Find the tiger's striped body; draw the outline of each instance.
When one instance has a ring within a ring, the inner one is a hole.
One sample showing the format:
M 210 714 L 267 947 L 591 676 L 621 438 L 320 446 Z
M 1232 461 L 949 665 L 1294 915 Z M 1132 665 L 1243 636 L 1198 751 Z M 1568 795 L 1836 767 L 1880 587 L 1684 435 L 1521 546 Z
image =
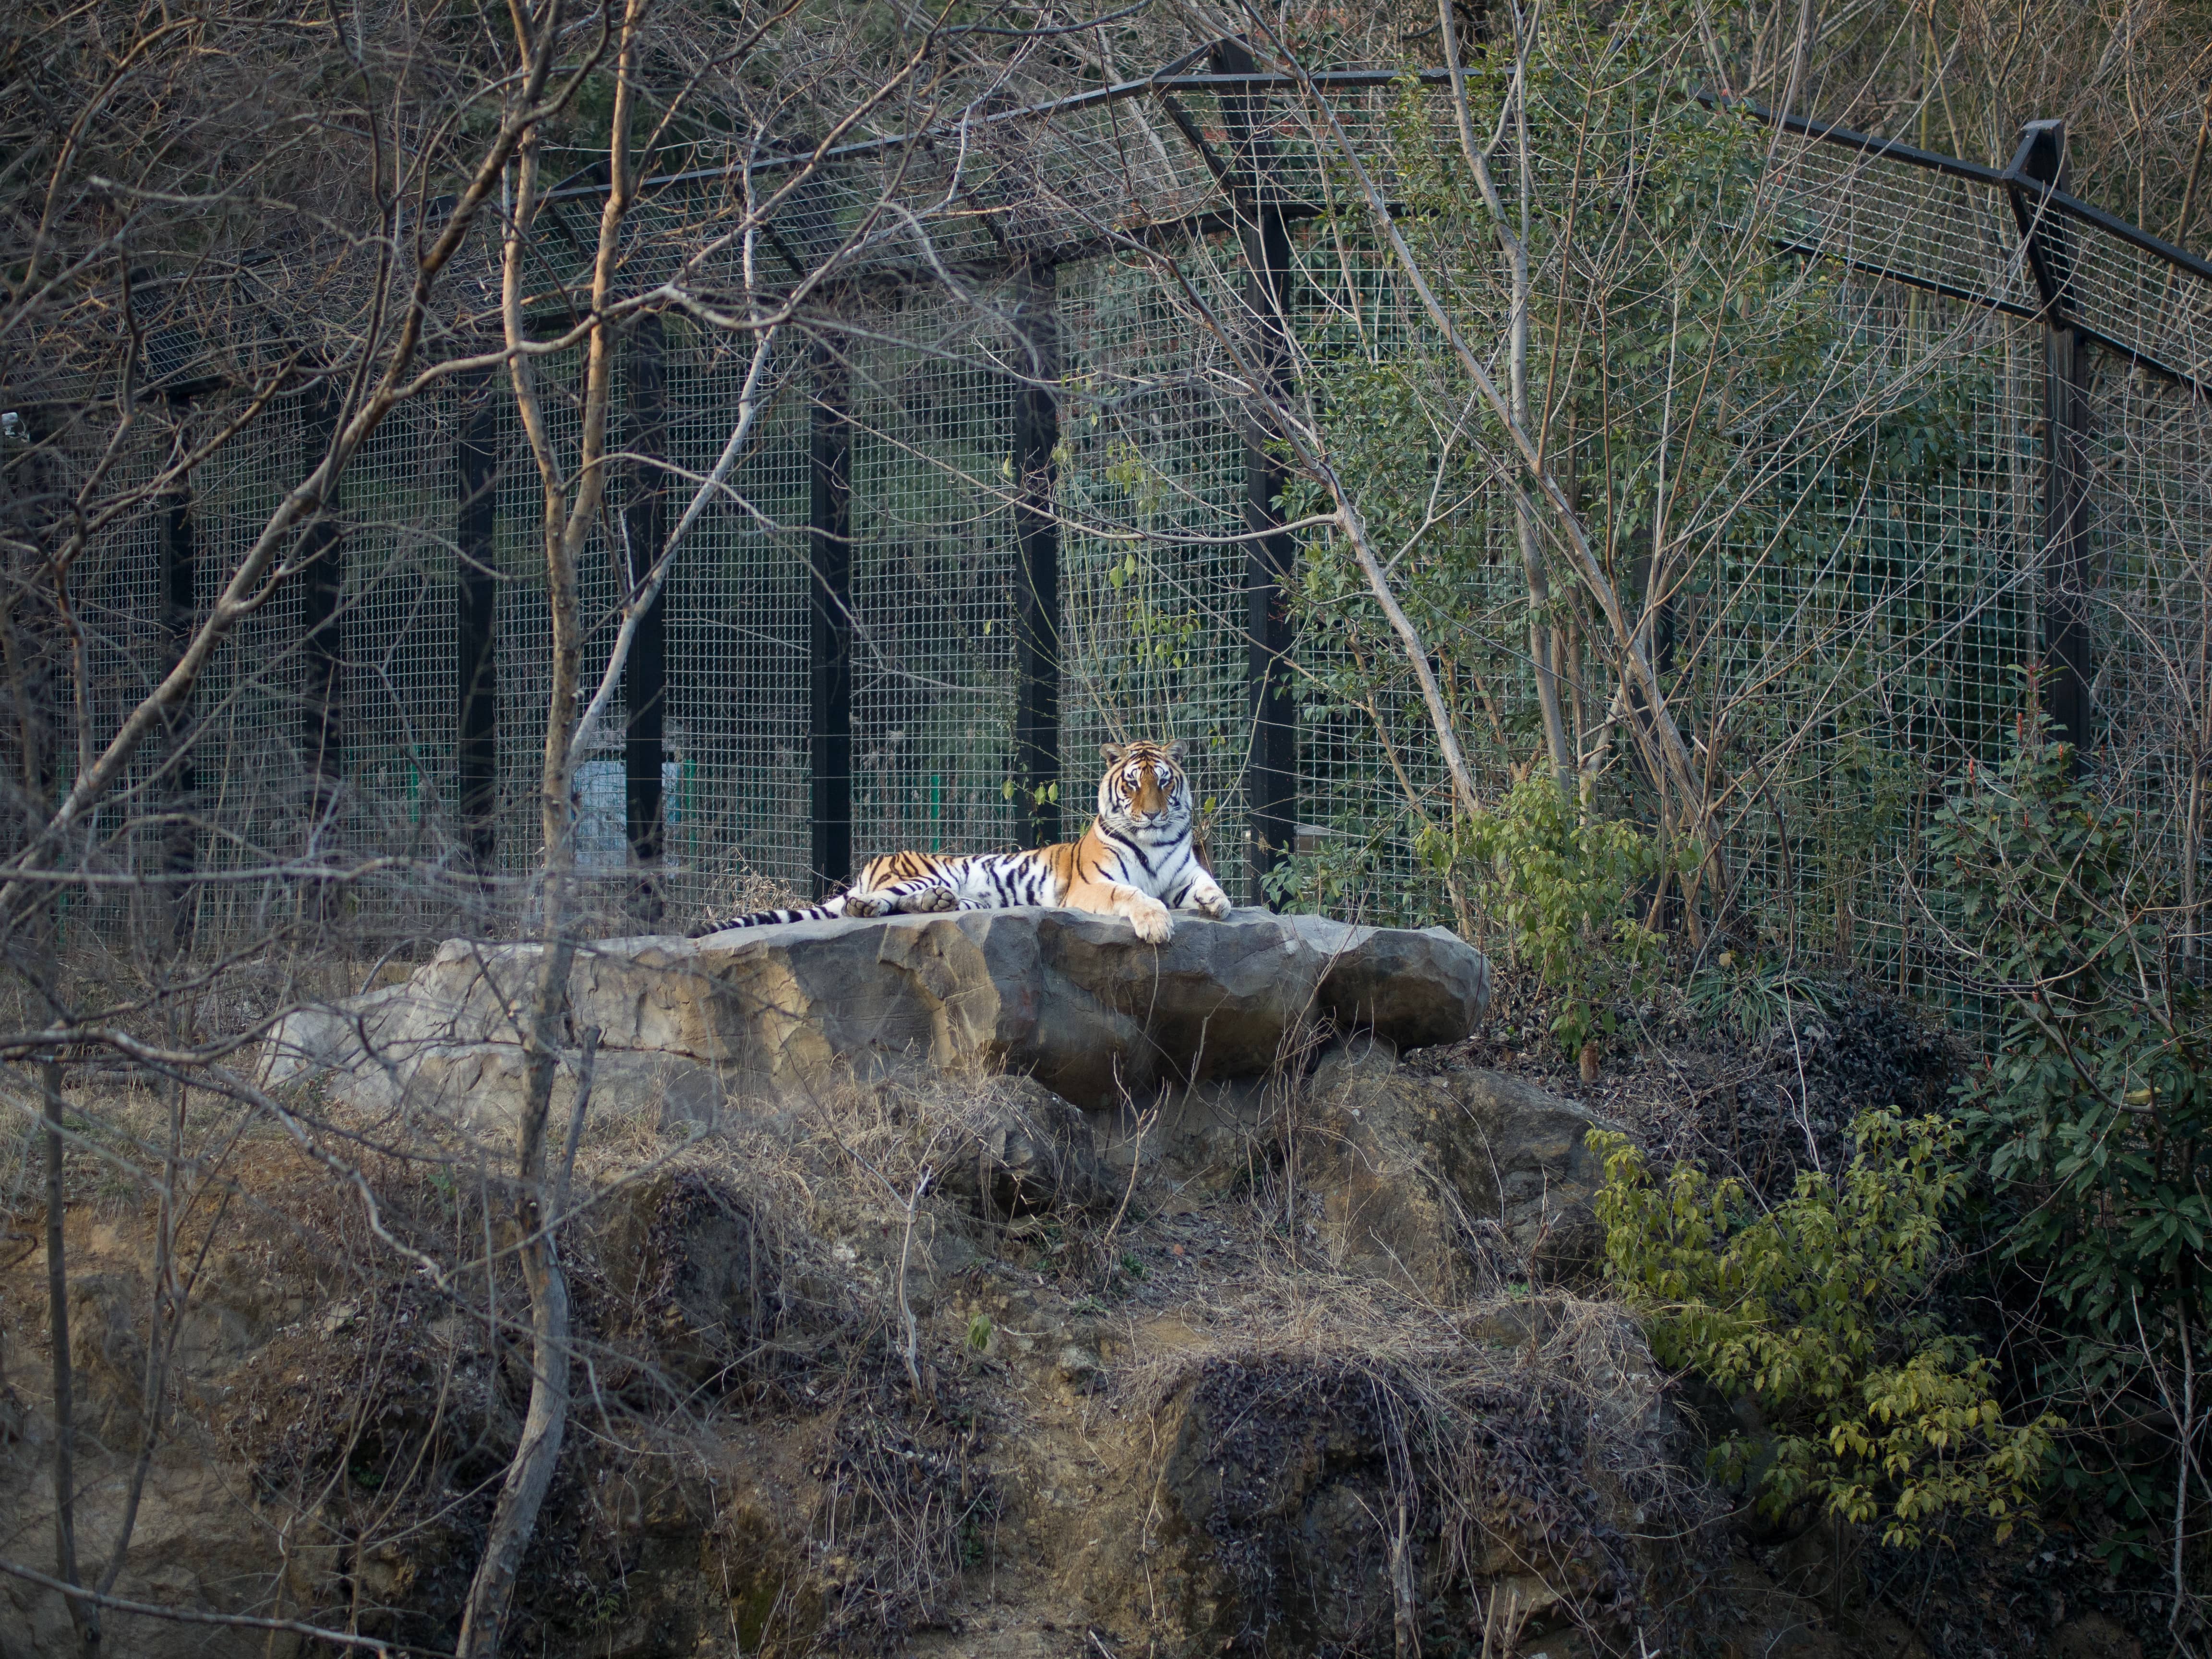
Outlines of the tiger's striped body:
M 1144 942 L 1164 944 L 1173 935 L 1172 911 L 1187 910 L 1224 919 L 1231 903 L 1200 858 L 1192 836 L 1194 810 L 1189 779 L 1180 763 L 1181 744 L 1139 743 L 1103 748 L 1108 768 L 1099 787 L 1097 815 L 1082 839 L 1031 850 L 946 857 L 905 851 L 870 860 L 848 892 L 820 906 L 753 913 L 728 919 L 704 931 L 804 921 L 1035 905 L 1084 909 L 1125 916 Z

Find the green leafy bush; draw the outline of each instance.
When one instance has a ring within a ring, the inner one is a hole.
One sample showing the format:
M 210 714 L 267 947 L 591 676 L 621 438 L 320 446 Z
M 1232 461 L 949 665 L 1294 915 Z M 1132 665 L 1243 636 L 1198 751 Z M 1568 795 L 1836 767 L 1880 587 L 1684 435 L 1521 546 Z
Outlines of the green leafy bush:
M 1505 926 L 1516 958 L 1534 967 L 1559 1000 L 1552 1030 L 1571 1056 L 1613 1033 L 1616 1021 L 1610 1003 L 1622 994 L 1643 995 L 1664 953 L 1663 939 L 1637 920 L 1632 904 L 1638 885 L 1657 872 L 1661 859 L 1653 838 L 1632 824 L 1601 818 L 1565 798 L 1548 777 L 1533 776 L 1516 785 L 1493 811 L 1468 818 L 1459 829 L 1460 850 L 1474 862 L 1490 915 Z M 1439 868 L 1449 863 L 1451 851 L 1439 831 L 1425 842 L 1423 852 Z
M 1926 1310 L 1928 1292 L 1947 1253 L 1943 1218 L 1965 1179 L 1954 1161 L 1956 1132 L 1941 1121 L 1877 1111 L 1856 1122 L 1856 1155 L 1841 1174 L 1801 1173 L 1792 1197 L 1763 1214 L 1747 1214 L 1742 1187 L 1680 1164 L 1661 1186 L 1625 1136 L 1594 1134 L 1607 1173 L 1597 1202 L 1611 1279 L 1644 1311 L 1655 1354 L 1664 1365 L 1696 1371 L 1735 1401 L 1754 1405 L 1771 1432 L 1771 1440 L 1732 1434 L 1714 1453 L 1721 1474 L 1753 1483 L 1764 1510 L 1777 1516 L 1810 1501 L 1853 1522 L 1881 1524 L 1886 1541 L 1911 1545 L 1953 1512 L 1990 1517 L 2002 1537 L 2039 1480 L 2051 1446 L 2051 1419 L 2007 1427 L 1994 1395 L 1995 1364 L 1942 1328 Z
M 1971 1147 L 1990 1175 L 2002 1248 L 2037 1285 L 2046 1341 L 2055 1352 L 2045 1391 L 2073 1401 L 2087 1422 L 2132 1395 L 2125 1417 L 2183 1416 L 2184 1378 L 2212 1361 L 2212 1304 L 2202 1264 L 2212 1223 L 2212 1047 L 2203 994 L 2182 962 L 2172 867 L 2134 814 L 2114 809 L 2075 775 L 2073 750 L 2026 720 L 2013 752 L 1996 771 L 1978 770 L 1937 819 L 1932 842 L 1966 971 L 2002 1008 L 1998 1051 L 1960 1084 L 1960 1121 Z M 2067 1468 L 2069 1483 L 2097 1482 L 2102 1504 L 2139 1522 L 2166 1509 L 2139 1474 L 2086 1442 Z M 2168 1458 L 2172 1480 L 2184 1478 L 2179 1455 Z

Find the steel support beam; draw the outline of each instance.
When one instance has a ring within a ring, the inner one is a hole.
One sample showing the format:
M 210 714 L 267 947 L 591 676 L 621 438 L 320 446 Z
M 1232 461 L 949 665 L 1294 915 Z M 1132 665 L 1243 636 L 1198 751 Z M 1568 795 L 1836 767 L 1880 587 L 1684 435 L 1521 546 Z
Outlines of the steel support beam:
M 1269 444 L 1276 430 L 1267 406 L 1290 390 L 1289 323 L 1292 262 L 1280 191 L 1273 177 L 1273 144 L 1261 131 L 1263 94 L 1255 89 L 1224 88 L 1219 95 L 1229 150 L 1231 197 L 1246 270 L 1244 304 L 1247 348 L 1261 384 L 1244 412 L 1244 526 L 1255 538 L 1247 543 L 1246 593 L 1250 757 L 1245 779 L 1249 899 L 1255 906 L 1268 903 L 1265 878 L 1296 848 L 1297 749 L 1290 660 L 1294 641 L 1288 603 L 1296 559 L 1293 538 L 1280 530 L 1285 468 Z M 1243 42 L 1224 39 L 1210 51 L 1215 72 L 1232 76 L 1254 74 L 1257 64 Z
M 1054 271 L 1047 266 L 1025 270 L 1016 311 L 1017 352 L 1025 352 L 1014 402 L 1015 524 L 1018 553 L 1015 601 L 1017 694 L 1014 770 L 1018 832 L 1027 846 L 1046 846 L 1061 839 L 1060 743 L 1060 647 L 1059 524 L 1054 507 L 1054 453 L 1059 440 L 1057 319 L 1054 309 Z
M 2078 764 L 2092 737 L 2091 688 L 2094 672 L 2088 599 L 2092 574 L 2088 509 L 2088 344 L 2074 325 L 2070 300 L 2074 268 L 2073 226 L 2063 215 L 2043 210 L 2042 191 L 2063 191 L 2067 181 L 2064 124 L 2054 120 L 2033 122 L 2022 129 L 2021 146 L 2008 173 L 2014 210 L 2027 244 L 2029 262 L 2044 302 L 2046 329 L 2043 434 L 2044 480 L 2039 587 L 2043 641 L 2042 688 L 2045 710 L 2073 746 Z
M 817 900 L 849 881 L 852 873 L 851 694 L 854 623 L 851 603 L 849 373 L 831 340 L 821 340 L 813 347 L 809 554 L 811 564 L 811 740 L 812 830 L 811 880 Z
M 640 873 L 639 899 L 645 922 L 658 921 L 662 904 L 659 882 L 665 851 L 664 767 L 666 675 L 664 586 L 639 616 L 623 672 L 623 689 L 626 714 L 624 759 L 627 837 L 632 864 Z M 628 552 L 627 575 L 633 590 L 644 580 L 662 550 L 666 532 L 666 417 L 665 388 L 665 337 L 663 319 L 656 313 L 639 320 L 629 337 L 626 411 L 630 461 L 623 512 Z

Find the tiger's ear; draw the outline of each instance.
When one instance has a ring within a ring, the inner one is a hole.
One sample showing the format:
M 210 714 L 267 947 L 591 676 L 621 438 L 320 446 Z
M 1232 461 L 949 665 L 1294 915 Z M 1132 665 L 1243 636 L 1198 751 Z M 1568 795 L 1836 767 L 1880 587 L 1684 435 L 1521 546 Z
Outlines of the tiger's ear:
M 1122 758 L 1125 751 L 1121 745 L 1112 744 L 1105 744 L 1101 746 L 1102 757 L 1109 763 L 1118 763 Z
M 1182 739 L 1176 738 L 1170 740 L 1165 746 L 1166 756 L 1172 762 L 1179 763 L 1183 760 L 1185 746 Z

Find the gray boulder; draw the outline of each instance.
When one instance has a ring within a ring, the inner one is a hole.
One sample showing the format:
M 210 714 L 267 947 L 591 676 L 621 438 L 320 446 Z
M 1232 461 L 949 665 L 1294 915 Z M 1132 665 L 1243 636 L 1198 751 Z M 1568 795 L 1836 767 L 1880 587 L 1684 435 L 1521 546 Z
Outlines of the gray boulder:
M 652 938 L 599 942 L 579 948 L 569 985 L 573 1026 L 600 1030 L 593 1097 L 605 1105 L 703 1119 L 736 1095 L 797 1102 L 912 1064 L 950 1073 L 1024 1075 L 1085 1109 L 1147 1098 L 1164 1085 L 1260 1074 L 1310 1028 L 1371 1031 L 1401 1049 L 1465 1036 L 1488 1002 L 1490 975 L 1484 957 L 1446 930 L 1375 930 L 1314 916 L 1239 910 L 1223 921 L 1185 917 L 1167 945 L 1142 945 L 1126 920 L 1090 913 L 1030 908 L 732 929 L 696 940 Z M 402 986 L 288 1018 L 267 1043 L 261 1079 L 270 1087 L 320 1074 L 331 1092 L 365 1107 L 404 1105 L 486 1126 L 510 1120 L 524 1086 L 520 1018 L 537 969 L 538 946 L 453 940 Z M 556 1110 L 563 1110 L 575 1083 L 564 1067 Z

